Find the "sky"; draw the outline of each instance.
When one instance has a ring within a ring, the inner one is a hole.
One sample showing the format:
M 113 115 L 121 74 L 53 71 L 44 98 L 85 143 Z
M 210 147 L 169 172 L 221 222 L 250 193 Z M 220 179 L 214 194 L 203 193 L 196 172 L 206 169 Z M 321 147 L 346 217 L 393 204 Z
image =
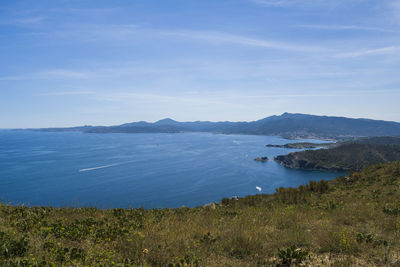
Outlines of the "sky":
M 0 0 L 0 128 L 58 127 L 84 125 L 114 125 L 135 121 L 154 121 L 168 117 L 180 121 L 250 121 L 287 112 L 400 121 L 400 0 L 167 0 L 20 0 Z

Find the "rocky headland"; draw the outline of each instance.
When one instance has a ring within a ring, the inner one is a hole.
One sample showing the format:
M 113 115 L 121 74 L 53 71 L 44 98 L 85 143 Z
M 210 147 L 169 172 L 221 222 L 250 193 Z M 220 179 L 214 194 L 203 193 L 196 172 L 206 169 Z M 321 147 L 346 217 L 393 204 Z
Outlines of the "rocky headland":
M 353 142 L 349 143 L 345 143 L 335 147 L 327 149 L 308 150 L 290 153 L 287 155 L 281 155 L 274 158 L 274 160 L 286 167 L 298 169 L 311 170 L 336 171 L 351 171 L 360 170 L 372 164 L 382 163 L 386 163 L 400 160 L 400 146 L 395 144 L 382 144 L 362 143 Z

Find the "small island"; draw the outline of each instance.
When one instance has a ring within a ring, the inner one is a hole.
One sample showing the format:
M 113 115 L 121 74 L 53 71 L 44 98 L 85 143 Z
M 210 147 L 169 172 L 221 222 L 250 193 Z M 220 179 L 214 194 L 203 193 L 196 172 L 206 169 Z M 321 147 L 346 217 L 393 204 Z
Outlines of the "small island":
M 268 157 L 258 157 L 254 159 L 254 161 L 263 162 L 267 162 L 268 161 Z

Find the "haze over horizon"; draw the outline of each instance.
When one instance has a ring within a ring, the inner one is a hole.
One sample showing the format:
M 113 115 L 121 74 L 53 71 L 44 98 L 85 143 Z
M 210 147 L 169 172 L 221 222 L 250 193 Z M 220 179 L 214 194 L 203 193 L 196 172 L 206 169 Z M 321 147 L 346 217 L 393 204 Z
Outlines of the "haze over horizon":
M 400 124 L 400 121 L 381 120 L 377 119 L 351 117 L 333 116 L 312 114 L 294 113 L 285 112 L 285 113 L 263 117 L 255 120 L 241 121 L 235 121 L 221 120 L 217 121 L 207 120 L 189 120 L 183 121 L 175 120 L 174 118 L 166 117 L 152 121 L 140 120 L 130 121 L 122 122 L 124 123 L 106 125 L 104 124 L 100 125 L 90 124 L 75 125 L 67 126 L 56 126 L 58 125 L 47 127 L 30 127 L 0 128 L 0 130 L 10 130 L 27 129 L 25 130 L 34 129 L 57 129 L 61 130 L 65 128 L 86 127 L 111 127 L 128 126 L 126 125 L 133 126 L 132 124 L 143 123 L 147 123 L 147 126 L 155 125 L 159 124 L 166 125 L 175 125 L 175 123 L 181 124 L 182 123 L 186 123 L 207 122 L 212 123 L 227 122 L 231 123 L 242 122 L 250 123 L 257 122 L 261 122 L 267 119 L 275 117 L 283 119 L 288 118 L 294 119 L 296 117 L 301 120 L 309 116 L 315 119 L 330 118 L 341 118 L 346 119 L 365 120 L 377 122 L 397 123 Z M 300 117 L 295 116 L 300 114 Z M 137 125 L 133 125 L 136 126 L 141 126 Z
M 37 1 L 17 1 L 5 0 L 0 7 L 0 128 L 65 127 L 83 125 L 115 125 L 135 121 L 156 121 L 165 117 L 180 121 L 253 121 L 284 112 L 385 120 L 400 122 L 400 72 L 400 0 L 227 0 L 215 1 L 173 0 L 166 2 L 152 0 L 124 1 L 51 0 Z
M 320 115 L 314 114 L 292 113 L 285 112 L 285 113 L 258 118 L 258 119 L 250 121 L 234 121 L 222 120 L 218 121 L 202 120 L 190 120 L 182 121 L 176 120 L 173 118 L 168 117 L 162 118 L 152 121 L 139 120 L 133 121 L 127 121 L 119 124 L 109 125 L 98 125 L 90 124 L 78 125 L 66 126 L 66 128 L 71 127 L 93 126 L 104 126 L 108 127 L 113 126 L 118 126 L 126 124 L 142 122 L 150 123 L 150 124 L 154 123 L 161 122 L 165 123 L 165 121 L 178 122 L 178 123 L 193 122 L 214 122 L 212 123 L 221 122 L 253 122 L 262 120 L 271 117 L 277 116 L 278 117 L 286 115 L 284 114 L 295 115 L 300 115 L 324 117 L 332 117 L 343 118 L 367 120 L 372 120 L 368 118 L 354 118 L 348 117 L 334 116 Z M 57 126 L 53 126 L 51 127 L 32 127 L 32 129 L 39 128 L 62 128 L 64 127 Z M 400 123 L 400 121 L 377 120 L 376 120 L 377 121 L 382 121 Z M 0 128 L 0 130 L 3 129 L 25 129 L 21 127 L 22 128 Z

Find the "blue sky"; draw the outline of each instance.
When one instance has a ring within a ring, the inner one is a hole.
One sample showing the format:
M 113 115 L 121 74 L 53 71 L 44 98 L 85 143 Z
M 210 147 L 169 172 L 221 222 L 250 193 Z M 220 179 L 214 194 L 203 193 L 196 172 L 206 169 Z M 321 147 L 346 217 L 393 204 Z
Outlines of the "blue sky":
M 90 125 L 111 125 L 140 120 L 153 121 L 167 117 L 182 121 L 207 120 L 249 121 L 284 112 L 292 112 L 369 118 L 400 121 L 400 0 L 139 0 L 123 1 L 85 0 L 2 0 L 0 6 L 0 128 Z

